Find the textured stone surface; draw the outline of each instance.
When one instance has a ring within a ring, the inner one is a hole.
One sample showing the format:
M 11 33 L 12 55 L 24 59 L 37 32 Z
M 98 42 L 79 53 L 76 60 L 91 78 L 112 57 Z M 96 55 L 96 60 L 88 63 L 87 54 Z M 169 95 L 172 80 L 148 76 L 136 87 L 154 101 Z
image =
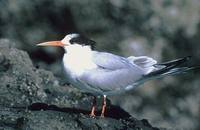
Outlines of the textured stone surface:
M 126 56 L 133 55 L 147 55 L 152 57 L 159 61 L 165 61 L 190 55 L 192 55 L 196 63 L 200 64 L 200 43 L 200 4 L 199 0 L 161 0 L 155 0 L 151 1 L 143 0 L 83 0 L 58 0 L 54 1 L 44 0 L 36 0 L 32 1 L 22 0 L 15 1 L 9 0 L 0 0 L 0 37 L 9 38 L 16 42 L 15 46 L 27 51 L 36 65 L 51 71 L 60 79 L 63 77 L 61 72 L 60 62 L 63 52 L 61 49 L 53 48 L 37 48 L 34 44 L 49 40 L 55 40 L 62 39 L 68 32 L 80 32 L 97 41 L 96 49 L 103 51 L 107 51 Z M 152 81 L 147 83 L 142 87 L 127 95 L 117 96 L 112 99 L 113 103 L 120 105 L 131 114 L 140 118 L 148 118 L 153 124 L 165 127 L 172 126 L 172 128 L 177 127 L 180 129 L 200 129 L 200 103 L 199 70 L 179 77 L 168 77 L 161 80 Z M 60 99 L 61 97 L 58 96 L 60 101 L 70 104 L 66 102 L 67 97 Z M 6 65 L 0 68 L 0 72 L 6 69 Z M 46 89 L 47 92 L 58 91 L 52 89 Z M 54 98 L 54 104 L 58 100 Z M 57 103 L 62 105 L 64 103 Z M 61 90 L 58 95 L 60 95 Z
M 101 129 L 114 130 L 128 129 L 136 130 L 140 129 L 149 130 L 160 130 L 157 128 L 155 128 L 150 125 L 147 120 L 138 120 L 134 118 L 121 119 L 119 120 L 112 118 L 101 118 L 99 117 L 95 118 L 91 118 L 87 115 L 82 114 L 78 113 L 69 112 L 65 111 L 65 112 L 51 110 L 31 111 L 26 109 L 18 108 L 8 108 L 0 107 L 0 127 L 1 129 L 10 130 L 19 130 L 17 129 L 24 130 L 45 130 L 43 129 L 54 130 L 56 129 L 61 130 L 97 130 Z
M 119 107 L 110 104 L 106 113 L 107 118 L 102 118 L 98 117 L 94 119 L 89 117 L 90 104 L 91 98 L 87 95 L 80 92 L 74 88 L 66 85 L 61 85 L 59 80 L 57 80 L 51 72 L 40 69 L 34 67 L 31 60 L 26 52 L 12 47 L 12 43 L 5 39 L 0 41 L 0 94 L 0 129 L 9 130 L 45 130 L 43 129 L 54 130 L 56 129 L 61 130 L 66 130 L 68 129 L 73 130 L 82 129 L 86 130 L 91 129 L 106 129 L 110 130 L 131 129 L 135 130 L 139 129 L 152 130 L 158 130 L 158 128 L 155 128 L 150 125 L 147 120 L 138 120 L 132 117 L 126 112 Z M 96 113 L 100 116 L 100 110 Z

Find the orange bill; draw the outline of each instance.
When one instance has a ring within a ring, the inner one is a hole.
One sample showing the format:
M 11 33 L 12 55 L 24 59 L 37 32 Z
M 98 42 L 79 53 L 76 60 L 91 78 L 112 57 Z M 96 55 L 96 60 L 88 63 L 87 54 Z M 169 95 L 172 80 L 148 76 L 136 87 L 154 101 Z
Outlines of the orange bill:
M 64 44 L 60 41 L 48 41 L 50 42 L 46 42 L 42 43 L 36 45 L 39 46 L 58 46 L 62 47 L 66 45 Z

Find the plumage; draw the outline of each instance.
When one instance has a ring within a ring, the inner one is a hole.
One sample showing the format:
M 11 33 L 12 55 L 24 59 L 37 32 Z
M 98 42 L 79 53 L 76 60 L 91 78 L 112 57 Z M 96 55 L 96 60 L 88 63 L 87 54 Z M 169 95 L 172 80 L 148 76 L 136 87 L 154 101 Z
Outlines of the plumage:
M 132 64 L 136 65 L 142 69 L 145 75 L 146 74 L 147 74 L 157 69 L 157 68 L 153 66 L 158 63 L 157 62 L 157 61 L 152 58 L 145 56 L 141 56 L 137 57 L 133 56 L 129 56 L 131 57 L 128 57 L 128 59 Z
M 83 74 L 78 77 L 81 81 L 97 89 L 100 94 L 110 95 L 111 94 L 119 93 L 125 91 L 127 86 L 131 85 L 136 81 L 140 79 L 143 75 L 143 70 L 139 68 L 139 67 L 135 65 L 130 63 L 128 59 L 109 53 L 93 51 L 92 56 L 93 54 L 92 60 L 97 66 L 98 67 L 89 70 L 85 70 Z
M 129 91 L 140 85 L 148 80 L 175 74 L 181 73 L 196 68 L 194 67 L 180 66 L 189 60 L 189 57 L 184 58 L 164 63 L 158 64 L 157 65 L 157 61 L 152 58 L 145 56 L 138 56 L 140 57 L 131 56 L 127 58 L 109 53 L 103 52 L 93 51 L 91 47 L 95 42 L 79 34 L 68 34 L 63 40 L 59 41 L 55 41 L 38 44 L 40 46 L 60 46 L 64 48 L 66 53 L 64 55 L 63 60 L 64 72 L 65 70 L 67 80 L 74 86 L 78 88 L 83 91 L 99 95 L 104 95 L 104 103 L 102 108 L 102 112 L 101 116 L 105 116 L 104 115 L 106 104 L 106 95 L 118 94 L 124 92 Z M 91 112 L 91 116 L 95 116 L 95 105 L 94 103 Z
M 161 76 L 164 72 L 169 75 L 173 72 L 174 73 L 181 70 L 176 68 L 176 64 L 180 64 L 184 61 L 182 59 L 177 61 L 172 62 L 168 62 L 164 64 L 157 64 L 157 61 L 152 58 L 145 56 L 138 56 L 140 57 L 131 56 L 127 58 L 112 54 L 111 53 L 94 51 L 90 47 L 90 46 L 73 43 L 73 45 L 68 46 L 64 46 L 66 52 L 64 55 L 63 62 L 67 77 L 70 83 L 71 83 L 76 87 L 83 91 L 88 92 L 95 94 L 102 95 L 111 95 L 125 92 L 138 86 L 143 83 L 148 79 Z M 175 65 L 170 68 L 167 67 L 172 64 Z M 165 71 L 163 70 L 168 69 Z

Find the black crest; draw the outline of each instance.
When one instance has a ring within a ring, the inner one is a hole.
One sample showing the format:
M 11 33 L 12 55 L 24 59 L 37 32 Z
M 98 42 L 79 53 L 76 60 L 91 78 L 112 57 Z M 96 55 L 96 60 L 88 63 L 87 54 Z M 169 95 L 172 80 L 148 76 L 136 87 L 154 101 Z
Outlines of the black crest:
M 96 42 L 82 35 L 78 34 L 76 34 L 75 36 L 74 34 L 74 38 L 73 36 L 69 42 L 72 44 L 88 45 L 90 45 L 93 49 Z

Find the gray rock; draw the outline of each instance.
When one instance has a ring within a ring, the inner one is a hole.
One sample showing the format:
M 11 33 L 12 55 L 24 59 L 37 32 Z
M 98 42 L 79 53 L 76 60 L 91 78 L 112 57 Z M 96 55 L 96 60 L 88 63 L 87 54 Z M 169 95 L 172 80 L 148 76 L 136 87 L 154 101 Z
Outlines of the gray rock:
M 133 118 L 126 112 L 120 108 L 116 106 L 110 105 L 106 113 L 107 118 L 102 118 L 98 117 L 94 119 L 88 116 L 90 107 L 91 98 L 72 87 L 65 85 L 60 85 L 60 81 L 55 78 L 51 72 L 40 69 L 35 68 L 26 52 L 9 46 L 6 46 L 3 44 L 10 43 L 6 40 L 1 40 L 0 47 L 0 94 L 0 128 L 7 130 L 45 130 L 43 129 L 53 130 L 57 129 L 62 130 L 71 129 L 69 130 L 82 129 L 86 130 L 91 129 L 106 129 L 110 130 L 131 129 L 135 130 L 139 129 L 152 130 L 159 130 L 150 125 L 147 120 L 138 120 Z M 100 114 L 99 110 L 96 114 Z
M 135 130 L 141 129 L 148 130 L 160 130 L 157 128 L 155 128 L 150 125 L 147 120 L 139 120 L 132 118 L 122 119 L 118 120 L 110 118 L 101 118 L 99 117 L 95 118 L 91 118 L 82 114 L 78 114 L 65 112 L 54 111 L 50 110 L 46 111 L 32 111 L 24 109 L 8 108 L 0 107 L 0 123 L 1 127 L 7 130 L 13 129 L 28 130 L 45 130 L 43 129 L 53 130 L 57 129 L 62 130 L 93 130 L 105 129 L 112 130 L 122 130 L 120 129 Z
M 73 88 L 69 86 L 65 85 L 60 85 L 58 80 L 55 78 L 51 72 L 40 69 L 35 68 L 32 63 L 27 53 L 21 50 L 19 50 L 10 46 L 8 40 L 0 40 L 0 80 L 1 84 L 0 104 L 3 104 L 5 106 L 16 106 L 20 107 L 29 105 L 36 102 L 41 102 L 49 104 L 50 103 L 61 106 L 61 104 L 68 107 L 71 106 L 76 106 L 78 97 L 84 97 L 80 92 Z M 84 101 L 87 99 L 83 100 Z
M 12 1 L 0 0 L 0 37 L 4 37 L 12 39 L 16 42 L 15 46 L 25 50 L 29 53 L 32 60 L 47 70 L 51 70 L 56 76 L 60 76 L 60 65 L 58 62 L 62 56 L 63 51 L 52 48 L 44 48 L 40 49 L 34 46 L 37 43 L 49 40 L 57 40 L 62 39 L 68 32 L 82 32 L 97 42 L 96 48 L 100 50 L 112 52 L 126 56 L 131 55 L 147 55 L 152 57 L 159 61 L 164 61 L 183 56 L 192 55 L 199 65 L 200 55 L 199 47 L 200 36 L 200 4 L 199 0 L 192 0 L 188 1 L 182 0 L 153 1 L 141 0 L 131 0 L 127 1 L 119 0 L 76 0 L 59 0 L 55 1 L 43 0 L 38 0 L 30 1 L 24 0 Z M 148 117 L 153 124 L 165 127 L 169 126 L 190 129 L 200 129 L 199 104 L 200 100 L 199 75 L 199 71 L 179 77 L 170 77 L 157 81 L 145 84 L 146 87 L 140 88 L 131 94 L 122 96 L 112 100 L 114 103 L 119 105 L 128 111 L 133 115 L 139 117 Z M 71 87 L 59 87 L 56 89 L 50 84 L 45 90 L 48 98 L 42 98 L 46 101 L 63 106 L 69 106 L 72 104 L 87 104 L 85 103 L 79 103 L 79 100 L 65 100 L 71 97 L 61 92 L 65 92 Z M 0 71 L 5 71 L 7 68 L 7 61 L 0 67 Z M 43 70 L 39 70 L 41 74 L 43 75 Z M 5 61 L 1 56 L 0 61 Z M 89 106 L 85 105 L 86 109 Z

